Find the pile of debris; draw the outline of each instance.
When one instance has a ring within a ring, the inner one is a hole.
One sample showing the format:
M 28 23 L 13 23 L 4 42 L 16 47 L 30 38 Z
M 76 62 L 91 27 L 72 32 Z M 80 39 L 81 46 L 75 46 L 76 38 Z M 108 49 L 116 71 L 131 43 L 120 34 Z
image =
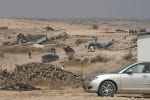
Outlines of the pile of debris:
M 62 32 L 50 38 L 50 40 L 63 39 L 64 42 L 68 37 L 69 39 L 69 34 L 66 33 L 66 32 Z
M 33 63 L 29 63 L 21 65 L 16 65 L 16 67 L 13 72 L 9 72 L 6 70 L 1 70 L 0 73 L 0 81 L 1 85 L 8 85 L 18 83 L 24 83 L 41 82 L 39 83 L 44 82 L 49 82 L 47 83 L 56 82 L 63 82 L 67 84 L 71 84 L 76 85 L 81 83 L 81 78 L 80 76 L 75 74 L 68 71 L 62 70 L 59 66 L 46 63 L 42 63 L 34 62 Z
M 112 37 L 110 40 L 104 41 L 98 41 L 97 37 L 94 36 L 92 40 L 93 41 L 91 41 L 87 44 L 84 46 L 89 49 L 88 50 L 88 51 L 92 51 L 91 48 L 97 47 L 99 49 L 103 49 L 107 50 L 110 46 L 114 44 L 115 41 Z
M 29 34 L 25 35 L 21 33 L 20 32 L 17 36 L 17 43 L 21 44 L 22 43 L 28 43 L 26 44 L 35 43 L 41 43 L 48 40 L 48 39 L 47 35 L 40 34 L 36 35 Z

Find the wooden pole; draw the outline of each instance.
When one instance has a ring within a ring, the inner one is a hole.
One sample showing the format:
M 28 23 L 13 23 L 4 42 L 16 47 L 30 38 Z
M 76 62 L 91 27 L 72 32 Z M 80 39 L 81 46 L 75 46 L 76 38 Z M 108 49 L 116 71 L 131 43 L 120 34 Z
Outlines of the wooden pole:
M 83 79 L 83 68 L 84 64 L 82 60 L 82 74 L 81 72 L 82 76 L 82 81 Z

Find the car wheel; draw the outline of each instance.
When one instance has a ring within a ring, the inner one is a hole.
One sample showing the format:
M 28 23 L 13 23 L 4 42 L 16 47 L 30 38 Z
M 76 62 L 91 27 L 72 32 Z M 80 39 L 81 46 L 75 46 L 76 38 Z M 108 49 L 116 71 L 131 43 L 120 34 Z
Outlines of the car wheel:
M 100 96 L 109 96 L 113 97 L 116 92 L 116 88 L 115 84 L 110 81 L 104 81 L 100 86 L 98 90 L 98 93 L 96 93 Z

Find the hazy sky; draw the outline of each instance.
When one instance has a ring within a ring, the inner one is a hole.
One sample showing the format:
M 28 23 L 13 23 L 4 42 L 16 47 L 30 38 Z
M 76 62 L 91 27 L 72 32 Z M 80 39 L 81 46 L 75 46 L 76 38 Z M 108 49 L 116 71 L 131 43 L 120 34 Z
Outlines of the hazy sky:
M 0 0 L 0 16 L 3 17 L 30 17 L 53 18 L 90 18 L 94 17 L 107 18 L 150 18 L 150 0 Z

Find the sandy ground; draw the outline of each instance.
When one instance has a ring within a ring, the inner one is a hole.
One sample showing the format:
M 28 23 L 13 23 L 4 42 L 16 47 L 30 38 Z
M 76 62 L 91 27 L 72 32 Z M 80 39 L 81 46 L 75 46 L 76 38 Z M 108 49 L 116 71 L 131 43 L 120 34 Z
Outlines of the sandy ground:
M 64 88 L 66 89 L 54 90 L 47 90 L 31 91 L 20 92 L 12 91 L 0 91 L 0 98 L 1 96 L 0 100 L 80 100 L 78 99 L 82 100 L 86 100 L 84 99 L 89 100 L 149 100 L 150 98 L 146 97 L 143 97 L 143 95 L 131 94 L 117 94 L 113 97 L 100 97 L 93 93 L 89 93 L 83 92 L 85 91 L 81 88 L 74 89 L 72 88 Z
M 76 56 L 85 57 L 93 57 L 99 55 L 103 55 L 111 59 L 109 62 L 103 63 L 91 63 L 83 64 L 84 70 L 83 74 L 86 76 L 86 75 L 97 72 L 108 72 L 113 70 L 123 65 L 124 61 L 122 57 L 130 51 L 126 50 L 121 50 L 119 49 L 127 48 L 131 46 L 131 45 L 130 41 L 135 37 L 128 34 L 130 33 L 126 32 L 117 32 L 114 30 L 118 29 L 122 29 L 126 31 L 130 29 L 131 28 L 139 28 L 139 25 L 143 27 L 149 27 L 150 25 L 150 24 L 141 22 L 131 21 L 121 21 L 99 22 L 99 29 L 97 30 L 93 30 L 92 28 L 92 24 L 94 23 L 79 23 L 60 21 L 41 21 L 35 20 L 15 19 L 0 19 L 0 26 L 8 26 L 9 30 L 0 30 L 0 50 L 7 47 L 9 50 L 9 46 L 3 46 L 2 43 L 10 38 L 14 39 L 20 32 L 24 34 L 29 34 L 27 33 L 36 34 L 45 34 L 49 37 L 51 37 L 62 32 L 67 32 L 70 36 L 70 38 L 65 41 L 59 40 L 58 43 L 66 44 L 71 46 L 76 52 Z M 21 100 L 19 99 L 26 100 L 59 100 L 57 99 L 64 100 L 75 100 L 79 99 L 81 100 L 85 99 L 90 100 L 139 100 L 147 99 L 148 100 L 150 98 L 144 98 L 139 95 L 127 95 L 126 97 L 126 94 L 122 96 L 117 95 L 113 98 L 99 97 L 95 94 L 86 93 L 82 88 L 73 89 L 71 88 L 64 88 L 66 89 L 56 90 L 49 90 L 49 89 L 37 91 L 15 92 L 17 91 L 0 91 L 0 100 Z M 0 68 L 5 69 L 12 70 L 14 69 L 16 64 L 22 64 L 30 62 L 41 62 L 41 56 L 46 53 L 47 53 L 46 50 L 42 52 L 33 52 L 32 55 L 32 59 L 29 59 L 27 53 L 14 53 L 0 52 L 5 55 L 3 56 L 5 57 L 0 57 Z M 106 41 L 112 38 L 114 38 L 116 42 L 113 46 L 114 47 L 114 51 L 102 50 L 96 50 L 96 52 L 88 52 L 85 46 L 92 38 L 92 36 L 96 36 L 97 37 L 99 41 Z M 67 57 L 64 52 L 62 48 L 63 47 L 58 47 L 57 49 L 56 47 L 57 53 L 60 57 L 60 60 L 52 63 L 62 66 L 65 65 L 65 70 L 68 70 L 75 73 L 80 74 L 82 73 L 82 67 L 81 63 L 71 63 L 66 60 Z M 88 41 L 78 46 L 75 45 L 75 41 L 78 39 L 85 39 Z M 54 32 L 48 31 L 44 29 L 46 26 L 50 26 L 56 30 Z M 122 40 L 124 36 L 127 36 L 126 40 Z M 136 54 L 136 50 L 131 51 Z

